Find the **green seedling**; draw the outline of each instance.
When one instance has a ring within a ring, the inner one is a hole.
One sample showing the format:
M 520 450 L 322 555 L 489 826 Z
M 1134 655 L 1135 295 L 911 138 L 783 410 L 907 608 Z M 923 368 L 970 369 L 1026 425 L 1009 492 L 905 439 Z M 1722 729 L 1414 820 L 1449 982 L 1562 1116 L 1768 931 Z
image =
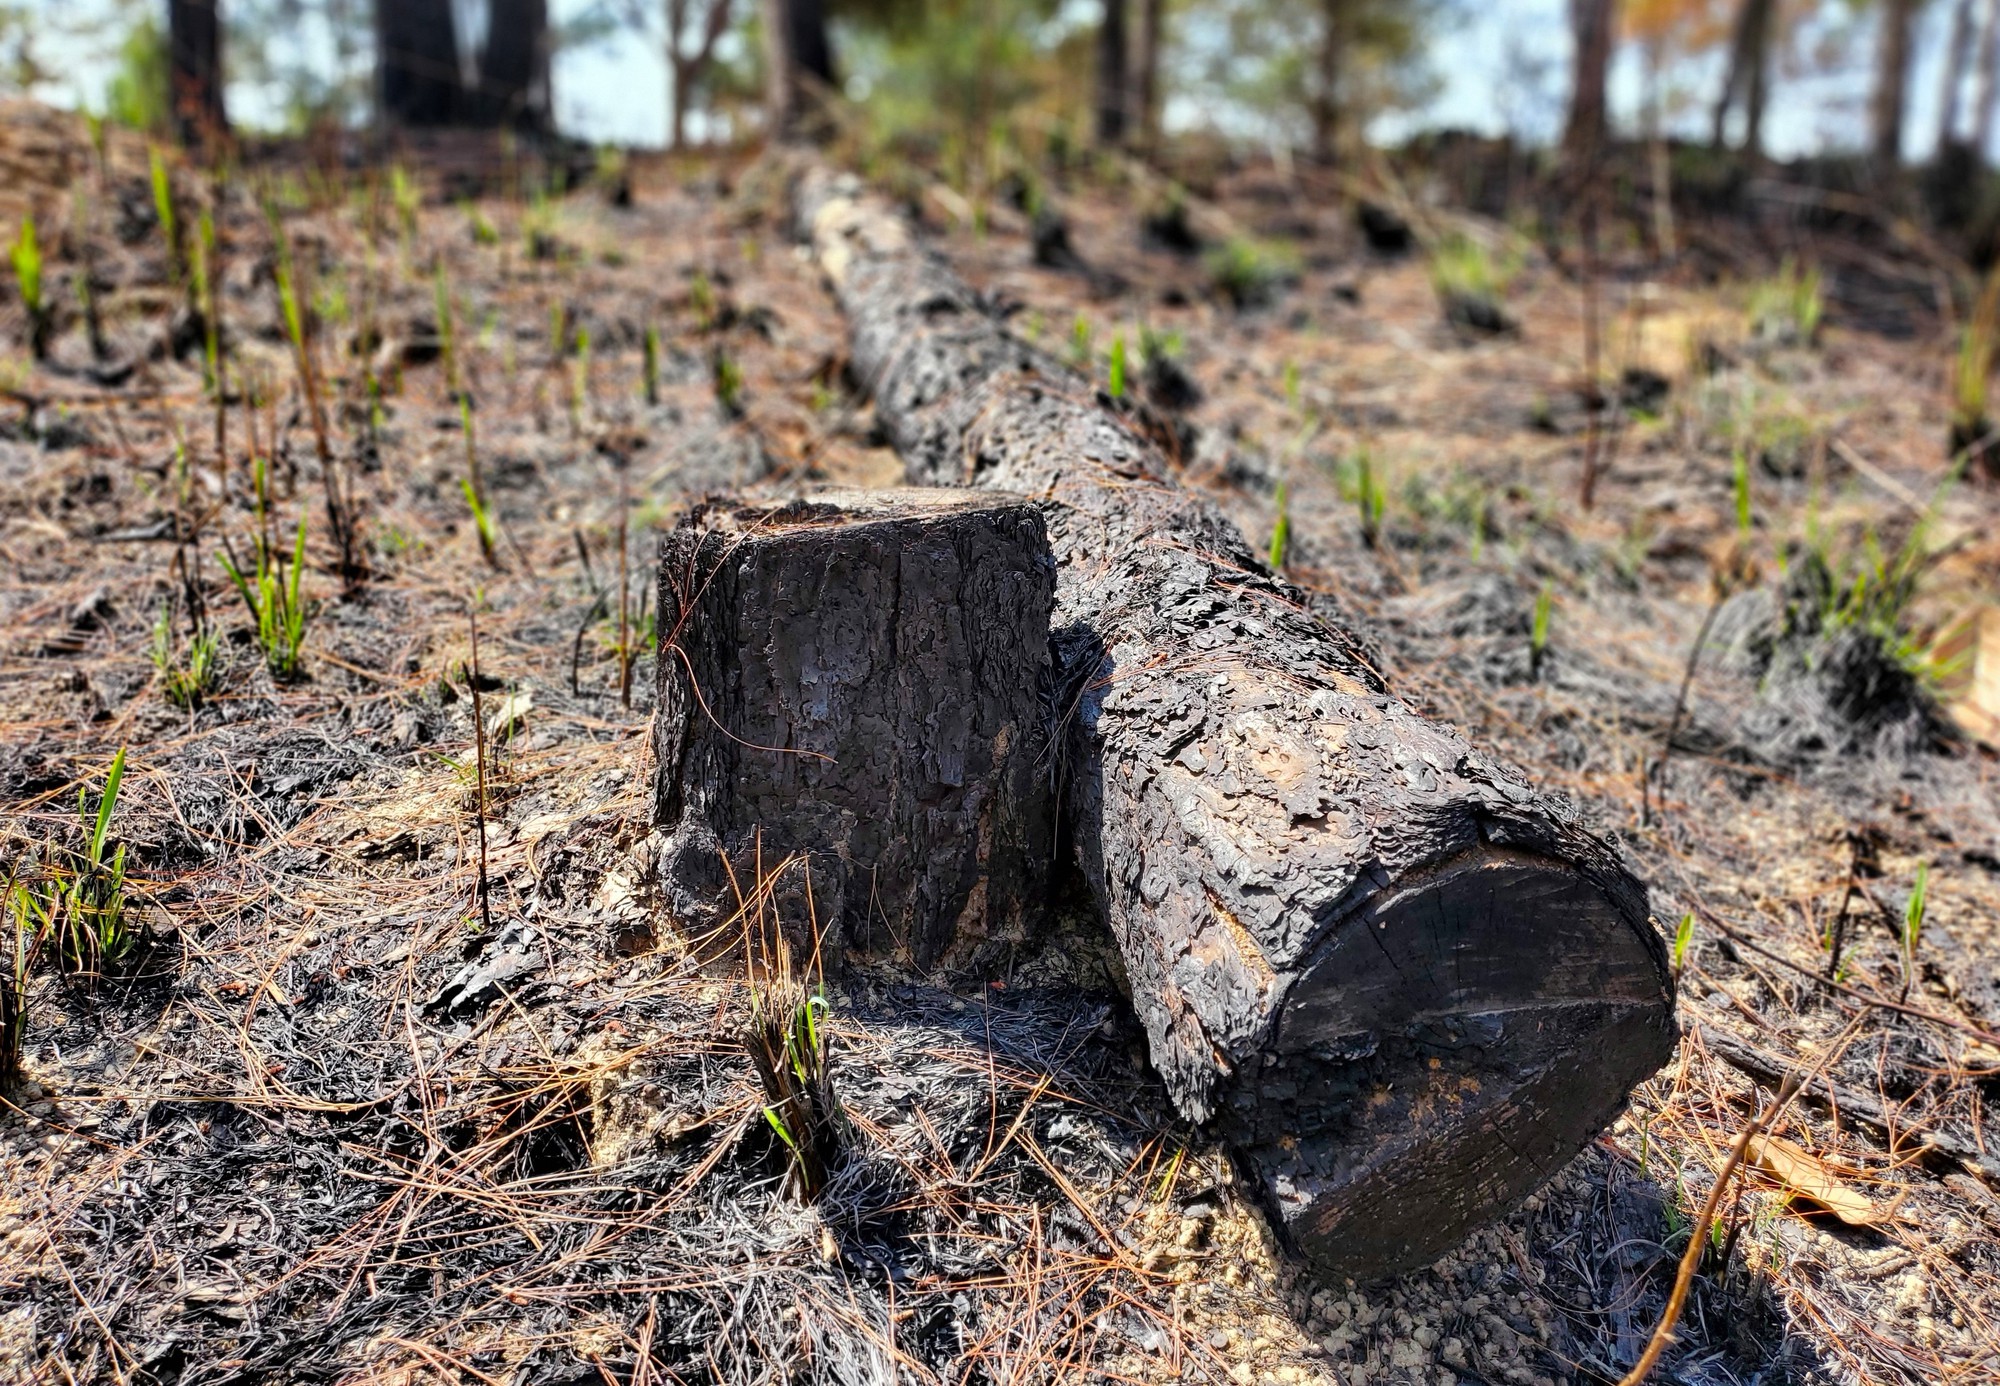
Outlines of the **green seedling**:
M 1916 871 L 1912 890 L 1904 909 L 1900 939 L 1904 970 L 1904 982 L 1903 993 L 1906 998 L 1914 983 L 1916 957 L 1927 910 L 1929 862 L 1920 862 Z
M 1079 313 L 1073 321 L 1070 343 L 1070 364 L 1080 372 L 1090 372 L 1093 357 L 1092 344 L 1092 334 L 1090 323 Z
M 421 204 L 421 190 L 402 165 L 396 164 L 390 170 L 391 198 L 398 215 L 402 257 L 407 265 L 411 258 L 418 227 L 418 217 Z
M 434 301 L 441 352 L 445 371 L 447 395 L 453 397 L 461 396 L 459 369 L 456 348 L 455 318 L 449 283 L 444 265 L 441 258 L 434 274 Z
M 1677 974 L 1684 969 L 1688 952 L 1693 939 L 1695 922 L 1692 911 L 1684 913 L 1677 927 L 1672 948 L 1673 971 Z
M 1747 307 L 1748 331 L 1753 340 L 1773 345 L 1811 347 L 1817 343 L 1824 312 L 1821 277 L 1816 267 L 1801 267 L 1788 256 L 1781 264 L 1778 274 L 1753 286 Z
M 23 934 L 31 938 L 30 948 L 50 947 L 62 970 L 92 978 L 129 957 L 137 943 L 127 897 L 124 844 L 108 854 L 109 832 L 126 765 L 126 751 L 122 747 L 114 758 L 93 814 L 87 788 L 78 786 L 78 813 L 85 836 L 82 851 L 63 852 L 64 864 L 51 867 L 47 880 L 36 886 L 14 882 L 9 899 L 15 934 L 15 966 L 20 967 Z
M 190 639 L 184 651 L 177 651 L 173 637 L 171 604 L 163 601 L 153 629 L 150 656 L 162 681 L 163 694 L 173 706 L 186 710 L 198 708 L 218 685 L 220 672 L 218 635 L 204 625 L 199 627 Z
M 718 346 L 713 356 L 713 385 L 716 401 L 725 415 L 731 418 L 740 417 L 742 412 L 741 397 L 744 385 L 744 378 L 740 367 L 722 347 Z
M 170 172 L 163 153 L 156 144 L 149 148 L 150 179 L 153 202 L 166 248 L 169 274 L 173 283 L 178 286 L 183 278 L 180 232 Z
M 657 328 L 648 325 L 645 331 L 643 341 L 643 389 L 645 401 L 649 407 L 656 407 L 659 402 L 660 376 L 660 340 Z
M 24 216 L 10 255 L 15 278 L 29 321 L 31 352 L 38 361 L 47 357 L 51 318 L 45 295 L 44 278 L 44 263 L 32 215 Z
M 283 680 L 298 677 L 302 668 L 302 648 L 309 618 L 301 591 L 305 562 L 307 516 L 301 512 L 288 565 L 276 550 L 267 532 L 264 461 L 260 458 L 253 463 L 258 527 L 253 537 L 252 564 L 246 571 L 226 548 L 216 556 L 251 616 L 254 638 L 272 673 Z
M 482 474 L 479 462 L 474 422 L 468 399 L 462 393 L 458 399 L 461 428 L 465 443 L 467 463 L 467 476 L 461 480 L 461 486 L 474 520 L 483 556 L 491 567 L 499 568 L 493 518 L 484 491 Z
M 468 198 L 462 205 L 468 221 L 469 230 L 475 244 L 483 246 L 496 246 L 500 244 L 501 238 L 498 230 L 475 203 Z
M 690 282 L 689 295 L 690 308 L 694 315 L 698 330 L 705 332 L 714 327 L 718 314 L 717 299 L 712 285 L 706 273 L 697 269 Z
M 1370 550 L 1379 547 L 1382 521 L 1386 507 L 1387 492 L 1374 467 L 1370 451 L 1364 447 L 1357 453 L 1355 469 L 1356 488 L 1355 495 L 1361 532 L 1364 543 Z
M 1739 445 L 1734 451 L 1732 484 L 1736 525 L 1739 534 L 1747 538 L 1753 532 L 1754 516 L 1749 463 L 1744 449 Z
M 7 906 L 9 952 L 4 967 L 0 967 L 0 1092 L 11 1091 L 21 1080 L 21 1064 L 31 1007 L 31 976 L 43 939 L 41 934 L 29 925 L 36 912 L 24 901 L 29 887 L 10 876 L 0 896 Z
M 1545 580 L 1538 592 L 1533 612 L 1531 628 L 1531 654 L 1530 669 L 1533 676 L 1539 677 L 1549 641 L 1553 607 L 1553 584 Z
M 199 217 L 189 261 L 192 293 L 200 312 L 203 331 L 204 384 L 220 411 L 224 387 L 221 371 L 218 308 L 214 269 L 216 238 L 212 215 L 204 210 Z
M 1213 287 L 1237 309 L 1268 306 L 1282 289 L 1300 278 L 1300 264 L 1296 253 L 1288 248 L 1259 242 L 1245 237 L 1235 237 L 1212 250 L 1206 257 L 1206 265 Z
M 1113 401 L 1123 401 L 1127 387 L 1127 363 L 1125 339 L 1121 333 L 1114 336 L 1110 354 L 1108 385 L 1108 392 Z
M 1283 572 L 1289 541 L 1289 508 L 1287 483 L 1281 481 L 1278 485 L 1276 495 L 1277 512 L 1267 554 L 1269 566 L 1275 571 Z

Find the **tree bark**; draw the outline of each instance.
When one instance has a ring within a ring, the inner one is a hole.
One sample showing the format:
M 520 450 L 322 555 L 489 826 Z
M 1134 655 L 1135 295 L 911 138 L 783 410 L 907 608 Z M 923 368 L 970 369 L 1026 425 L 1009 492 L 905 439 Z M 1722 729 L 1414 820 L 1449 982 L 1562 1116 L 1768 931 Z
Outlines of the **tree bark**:
M 1593 169 L 1601 157 L 1607 135 L 1607 77 L 1615 33 L 1617 0 L 1571 0 L 1570 11 L 1575 50 L 1572 94 L 1563 143 L 1565 156 L 1574 168 Z
M 2000 88 L 1996 88 L 1996 77 L 2000 75 L 2000 23 L 2000 0 L 1987 0 L 1983 7 L 1977 44 L 1978 63 L 1976 81 L 1976 96 L 1973 103 L 1973 125 L 1972 146 L 1982 164 L 1988 159 L 1993 110 Z
M 1322 0 L 1322 30 L 1316 58 L 1317 85 L 1312 106 L 1313 132 L 1313 156 L 1318 163 L 1329 166 L 1335 161 L 1338 124 L 1339 73 L 1344 35 L 1343 16 L 1345 0 Z
M 834 88 L 833 56 L 826 28 L 823 0 L 763 0 L 768 70 L 767 104 L 773 134 L 782 139 L 814 135 L 822 117 L 823 95 Z
M 1973 0 L 1958 0 L 1942 69 L 1939 105 L 1940 115 L 1938 146 L 1939 153 L 1958 142 L 1957 127 L 1959 123 L 1960 97 L 1972 44 Z
M 1913 20 L 1916 0 L 1882 0 L 1882 26 L 1877 49 L 1878 64 L 1871 106 L 1872 153 L 1878 164 L 1885 168 L 1894 167 L 1901 159 L 1907 86 L 1911 55 Z
M 169 97 L 178 138 L 185 147 L 201 146 L 224 136 L 228 130 L 224 100 L 221 24 L 217 0 L 169 0 Z
M 1096 136 L 1099 144 L 1110 147 L 1122 146 L 1128 130 L 1128 87 L 1127 0 L 1103 0 L 1103 12 L 1098 32 L 1097 47 Z
M 1137 138 L 1142 149 L 1149 154 L 1158 149 L 1161 123 L 1159 72 L 1166 20 L 1164 0 L 1142 0 L 1132 79 L 1133 105 L 1137 126 Z
M 921 971 L 982 965 L 1028 938 L 1045 898 L 1052 849 L 1043 703 L 1054 570 L 1041 513 L 1026 500 L 953 491 L 894 490 L 819 494 L 787 505 L 712 502 L 699 507 L 663 543 L 658 609 L 670 632 L 658 668 L 656 823 L 668 833 L 659 876 L 677 919 L 697 933 L 724 921 L 733 906 L 732 877 L 742 891 L 794 852 L 810 860 L 810 907 L 797 880 L 780 881 L 794 923 L 816 920 L 819 934 L 806 945 L 830 965 L 853 953 L 899 954 Z
M 376 0 L 378 113 L 384 123 L 415 128 L 448 126 L 458 119 L 465 104 L 458 46 L 450 0 Z
M 1065 742 L 1064 821 L 1078 864 L 1119 944 L 1154 1064 L 1183 1115 L 1215 1124 L 1259 1173 L 1274 1212 L 1302 1251 L 1336 1272 L 1363 1277 L 1427 1262 L 1542 1182 L 1614 1117 L 1631 1087 L 1672 1053 L 1671 981 L 1642 888 L 1566 808 L 1393 697 L 1350 636 L 1316 618 L 1301 591 L 1269 572 L 1218 508 L 1172 482 L 1162 450 L 1078 374 L 1009 336 L 976 295 L 854 184 L 814 172 L 799 183 L 799 211 L 850 325 L 852 361 L 913 481 L 999 488 L 1041 499 L 1056 560 L 1054 683 Z
M 479 61 L 479 89 L 472 104 L 478 115 L 478 123 L 487 127 L 507 126 L 529 133 L 547 133 L 552 127 L 549 37 L 546 0 L 489 0 L 491 18 L 486 44 Z
M 1745 119 L 1741 150 L 1753 159 L 1761 156 L 1761 123 L 1767 95 L 1771 37 L 1775 12 L 1775 0 L 1741 0 L 1733 29 L 1729 62 L 1724 86 L 1713 112 L 1712 147 L 1719 151 L 1726 146 L 1726 125 L 1729 112 L 1741 103 Z
M 728 29 L 732 8 L 731 0 L 709 0 L 697 45 L 688 49 L 683 42 L 689 17 L 687 0 L 667 0 L 667 55 L 672 77 L 672 90 L 670 94 L 670 148 L 685 148 L 685 126 L 693 88 L 707 70 L 722 35 Z

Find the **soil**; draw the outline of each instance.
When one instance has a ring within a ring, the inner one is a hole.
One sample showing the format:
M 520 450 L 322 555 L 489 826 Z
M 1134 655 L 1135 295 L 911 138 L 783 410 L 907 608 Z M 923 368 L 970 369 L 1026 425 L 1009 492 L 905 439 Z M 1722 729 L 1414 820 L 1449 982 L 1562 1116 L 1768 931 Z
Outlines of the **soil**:
M 199 346 L 133 142 L 117 135 L 100 169 L 79 123 L 20 106 L 0 113 L 49 254 L 52 360 L 30 361 L 28 317 L 8 295 L 0 508 L 0 827 L 16 879 L 31 881 L 79 845 L 117 749 L 129 755 L 111 838 L 125 847 L 141 946 L 97 979 L 34 972 L 21 1082 L 0 1119 L 0 1377 L 42 1381 L 1170 1381 L 1409 1383 L 1616 1381 L 1652 1334 L 1690 1235 L 1710 1241 L 1661 1378 L 1691 1383 L 2000 1380 L 2000 1128 L 1987 1111 L 2000 1065 L 2000 842 L 1992 753 L 1958 737 L 1907 659 L 1876 646 L 1835 658 L 1783 610 L 1811 546 L 1850 581 L 1871 535 L 1892 556 L 1945 471 L 1949 335 L 1927 296 L 1883 306 L 1916 252 L 1781 226 L 1788 248 L 1829 266 L 1818 341 L 1752 336 L 1742 283 L 1776 268 L 1729 223 L 1692 224 L 1680 259 L 1621 242 L 1600 288 L 1610 391 L 1586 390 L 1576 266 L 1533 246 L 1505 294 L 1513 333 L 1469 334 L 1443 314 L 1419 255 L 1377 250 L 1333 191 L 1255 168 L 1210 181 L 1169 238 L 1153 184 L 1098 172 L 1050 182 L 1064 245 L 1004 204 L 959 224 L 951 197 L 918 198 L 937 247 L 1026 334 L 1086 346 L 1097 370 L 1120 335 L 1183 443 L 1183 469 L 1261 546 L 1286 514 L 1285 570 L 1356 631 L 1399 693 L 1578 801 L 1648 885 L 1663 934 L 1693 916 L 1681 963 L 1682 1046 L 1614 1128 L 1517 1212 L 1422 1272 L 1377 1285 L 1322 1284 L 1278 1241 L 1221 1143 L 1176 1121 L 1146 1061 L 1102 924 L 1071 906 L 1038 944 L 980 974 L 919 978 L 871 964 L 827 979 L 834 1084 L 851 1126 L 846 1158 L 817 1202 L 797 1200 L 738 1036 L 752 1005 L 741 966 L 676 934 L 652 898 L 649 599 L 660 535 L 700 495 L 752 486 L 893 485 L 903 473 L 843 375 L 844 326 L 787 224 L 784 182 L 750 158 L 632 161 L 612 185 L 524 196 L 544 170 L 489 153 L 476 201 L 442 197 L 444 158 L 410 165 L 428 195 L 406 226 L 389 177 L 328 173 L 298 151 L 271 151 L 219 195 L 181 168 L 182 224 L 213 205 L 229 399 L 221 454 Z M 247 554 L 259 523 L 252 452 L 267 459 L 268 525 L 286 541 L 306 515 L 308 624 L 298 676 L 274 675 L 216 553 Z M 1963 483 L 1934 506 L 1921 579 L 1897 622 L 1912 646 L 1991 590 L 2000 562 L 1992 492 Z M 286 336 L 260 184 L 274 199 L 308 309 L 335 473 L 355 497 L 365 576 L 342 580 L 310 407 Z M 1730 1144 L 1790 1068 L 1816 1072 L 1777 1126 L 1829 1188 L 1868 1200 L 1852 1226 L 1769 1162 L 1731 1190 L 1716 1229 L 1691 1226 Z M 219 683 L 191 709 L 171 703 L 151 653 L 163 605 L 181 659 L 193 593 L 221 638 Z M 1185 245 L 1225 225 L 1295 243 L 1300 261 L 1247 295 Z M 1422 202 L 1395 212 L 1421 235 L 1506 229 Z M 494 531 L 489 559 L 467 499 L 468 418 Z M 73 281 L 88 260 L 106 351 L 94 356 Z M 1602 465 L 1590 510 L 1578 501 L 1595 400 Z M 1913 951 L 1900 932 L 1921 862 L 1929 904 Z

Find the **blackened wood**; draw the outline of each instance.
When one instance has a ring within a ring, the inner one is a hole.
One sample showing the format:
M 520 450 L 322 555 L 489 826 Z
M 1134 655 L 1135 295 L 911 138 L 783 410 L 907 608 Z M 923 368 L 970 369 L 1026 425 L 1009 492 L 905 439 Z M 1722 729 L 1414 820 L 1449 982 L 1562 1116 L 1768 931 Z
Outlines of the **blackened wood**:
M 462 115 L 465 101 L 457 35 L 450 0 L 375 0 L 378 114 L 385 123 L 410 128 L 447 127 Z
M 469 103 L 476 123 L 488 127 L 507 127 L 533 134 L 546 134 L 551 128 L 550 38 L 548 30 L 547 0 L 490 0 L 490 23 L 485 45 L 479 56 L 479 86 Z
M 673 911 L 694 931 L 727 917 L 734 905 L 722 853 L 747 891 L 760 857 L 766 870 L 792 852 L 810 853 L 813 906 L 830 960 L 850 951 L 905 954 L 919 969 L 983 965 L 1030 933 L 1047 892 L 1053 817 L 1042 729 L 1054 568 L 1040 511 L 1018 498 L 904 490 L 823 494 L 783 506 L 714 501 L 697 508 L 663 543 L 655 822 L 669 834 L 660 875 Z
M 185 147 L 201 147 L 228 134 L 223 92 L 222 31 L 216 0 L 169 0 L 169 95 L 178 138 Z
M 1316 617 L 1299 590 L 1267 571 L 1219 508 L 1175 484 L 1160 449 L 1088 381 L 1014 339 L 943 263 L 914 245 L 908 225 L 844 181 L 812 172 L 798 184 L 797 205 L 850 324 L 853 361 L 913 482 L 992 486 L 1042 499 L 1057 560 L 1055 675 L 1070 733 L 1065 810 L 1081 866 L 1118 941 L 1154 1063 L 1185 1116 L 1216 1123 L 1259 1171 L 1272 1207 L 1303 1251 L 1341 1273 L 1363 1277 L 1425 1262 L 1532 1190 L 1600 1131 L 1673 1049 L 1671 976 L 1640 885 L 1562 803 L 1536 793 L 1518 772 L 1398 702 L 1349 636 Z

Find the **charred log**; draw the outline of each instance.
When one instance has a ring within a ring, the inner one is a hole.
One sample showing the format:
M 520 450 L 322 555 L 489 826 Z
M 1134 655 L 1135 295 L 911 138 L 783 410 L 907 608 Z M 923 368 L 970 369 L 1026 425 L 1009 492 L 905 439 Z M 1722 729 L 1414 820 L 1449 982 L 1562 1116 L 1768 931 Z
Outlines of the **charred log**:
M 669 832 L 660 877 L 675 914 L 692 929 L 727 920 L 732 890 L 792 853 L 807 853 L 819 946 L 830 963 L 849 953 L 901 956 L 920 970 L 982 964 L 1029 934 L 1046 893 L 1053 820 L 1041 734 L 1054 568 L 1040 511 L 1023 500 L 946 491 L 831 493 L 781 506 L 713 502 L 698 508 L 664 542 L 659 597 L 662 626 L 655 821 Z
M 1672 984 L 1643 888 L 1565 806 L 1395 698 L 1350 636 L 1318 619 L 1300 591 L 1268 571 L 1219 509 L 1175 484 L 1160 449 L 1088 381 L 1015 339 L 946 266 L 914 244 L 908 226 L 845 181 L 814 172 L 799 184 L 798 209 L 851 328 L 853 363 L 914 483 L 986 486 L 1040 498 L 1057 562 L 1055 675 L 1072 773 L 1063 802 L 1080 865 L 1119 944 L 1155 1065 L 1184 1115 L 1217 1124 L 1259 1172 L 1272 1209 L 1302 1251 L 1339 1273 L 1364 1277 L 1426 1262 L 1531 1191 L 1596 1135 L 1673 1049 Z

